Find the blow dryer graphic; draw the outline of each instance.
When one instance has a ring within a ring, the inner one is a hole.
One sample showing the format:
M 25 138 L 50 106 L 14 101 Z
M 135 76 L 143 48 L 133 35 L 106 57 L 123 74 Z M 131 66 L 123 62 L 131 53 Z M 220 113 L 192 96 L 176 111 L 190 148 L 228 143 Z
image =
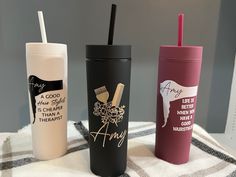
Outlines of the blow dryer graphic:
M 197 95 L 197 92 L 198 86 L 190 87 L 185 87 L 180 85 L 174 81 L 170 80 L 166 80 L 160 84 L 160 94 L 162 95 L 163 101 L 163 107 L 164 119 L 164 123 L 162 126 L 162 128 L 166 126 L 170 111 L 170 102 L 180 99 L 189 97 L 193 97 Z
M 60 90 L 63 89 L 63 82 L 62 80 L 48 81 L 43 80 L 33 75 L 30 75 L 28 79 L 29 85 L 29 89 L 31 100 L 32 108 L 34 119 L 32 123 L 33 124 L 35 123 L 36 115 L 36 101 L 35 97 L 38 96 L 38 95 L 48 91 Z

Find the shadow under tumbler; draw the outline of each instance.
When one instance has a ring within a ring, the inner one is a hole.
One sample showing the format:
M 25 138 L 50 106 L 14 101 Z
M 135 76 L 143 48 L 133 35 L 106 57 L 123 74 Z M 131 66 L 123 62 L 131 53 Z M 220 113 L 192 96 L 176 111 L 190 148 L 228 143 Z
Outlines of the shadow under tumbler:
M 86 45 L 86 54 L 87 84 L 88 104 L 89 126 L 90 165 L 90 167 L 93 173 L 100 176 L 119 176 L 125 172 L 127 160 L 127 148 L 128 126 L 129 101 L 130 83 L 131 59 L 131 46 L 121 45 Z

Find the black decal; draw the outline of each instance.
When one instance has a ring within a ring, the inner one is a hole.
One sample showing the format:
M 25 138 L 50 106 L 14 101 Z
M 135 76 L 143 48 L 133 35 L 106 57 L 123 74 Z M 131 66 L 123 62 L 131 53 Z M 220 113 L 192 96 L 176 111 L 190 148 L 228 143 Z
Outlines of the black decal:
M 33 124 L 35 123 L 36 105 L 36 101 L 35 96 L 39 95 L 40 94 L 48 91 L 59 90 L 63 89 L 63 82 L 62 80 L 48 81 L 43 80 L 33 75 L 30 75 L 28 79 L 29 89 L 31 100 L 32 108 L 34 119 L 32 123 Z

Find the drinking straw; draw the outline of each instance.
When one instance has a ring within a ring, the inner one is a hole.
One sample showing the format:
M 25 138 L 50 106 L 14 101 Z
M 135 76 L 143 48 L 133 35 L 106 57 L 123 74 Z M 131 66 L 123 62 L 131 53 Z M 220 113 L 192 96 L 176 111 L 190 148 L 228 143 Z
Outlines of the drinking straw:
M 47 43 L 47 39 L 45 27 L 43 15 L 43 12 L 42 11 L 38 11 L 38 15 L 40 27 L 41 34 L 42 40 L 43 43 Z
M 185 14 L 181 13 L 179 14 L 178 15 L 178 46 L 182 46 L 183 44 L 183 38 L 184 24 L 184 15 Z
M 116 5 L 114 4 L 112 4 L 111 14 L 110 19 L 109 33 L 108 40 L 108 45 L 112 45 L 113 43 L 114 29 L 115 24 L 116 10 Z

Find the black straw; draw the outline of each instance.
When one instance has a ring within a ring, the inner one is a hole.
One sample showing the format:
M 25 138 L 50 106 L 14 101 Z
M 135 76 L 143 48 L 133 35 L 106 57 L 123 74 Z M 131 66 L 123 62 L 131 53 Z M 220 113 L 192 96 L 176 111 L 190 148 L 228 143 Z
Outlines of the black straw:
M 112 45 L 113 43 L 114 29 L 115 24 L 116 10 L 116 5 L 114 4 L 112 4 L 111 14 L 110 19 L 109 33 L 108 40 L 108 45 Z

